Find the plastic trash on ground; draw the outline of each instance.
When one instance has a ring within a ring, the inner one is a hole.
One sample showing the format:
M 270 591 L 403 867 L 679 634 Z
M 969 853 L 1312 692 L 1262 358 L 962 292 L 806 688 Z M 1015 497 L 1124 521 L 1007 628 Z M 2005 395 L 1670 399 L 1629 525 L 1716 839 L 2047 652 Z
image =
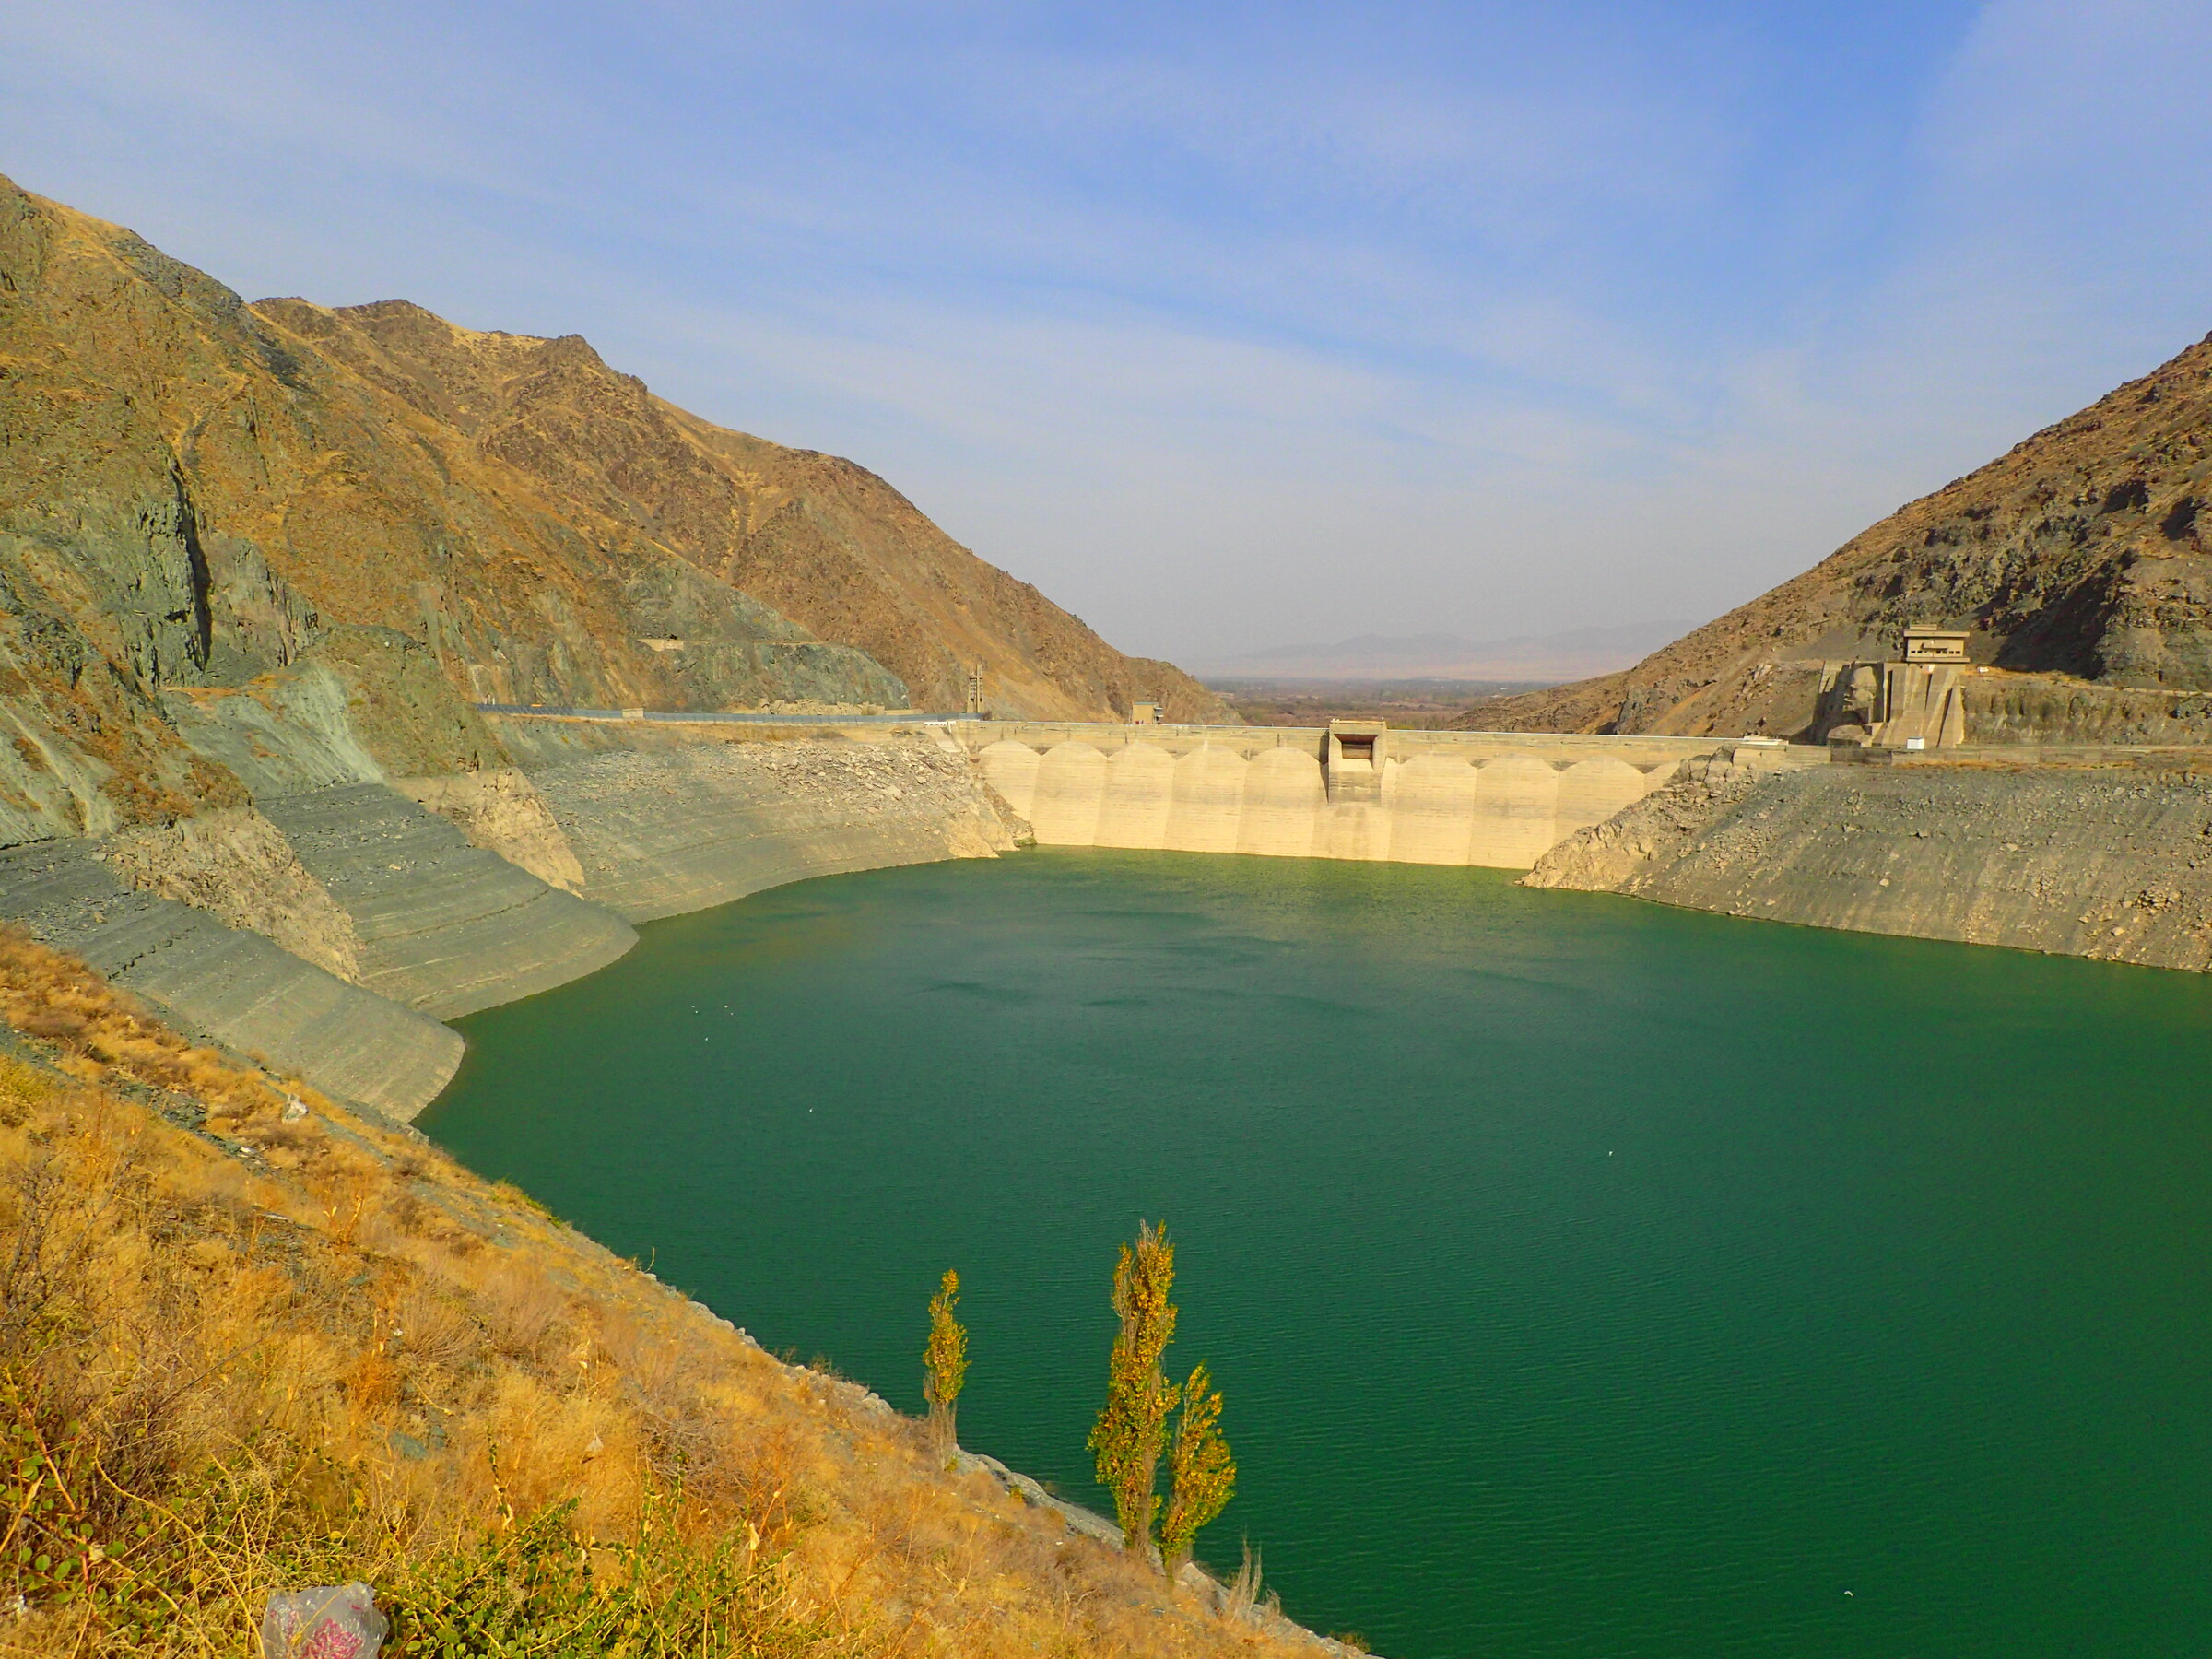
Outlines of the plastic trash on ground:
M 262 1625 L 262 1659 L 376 1659 L 390 1625 L 375 1607 L 372 1590 L 358 1581 L 342 1586 L 324 1586 L 272 1594 Z

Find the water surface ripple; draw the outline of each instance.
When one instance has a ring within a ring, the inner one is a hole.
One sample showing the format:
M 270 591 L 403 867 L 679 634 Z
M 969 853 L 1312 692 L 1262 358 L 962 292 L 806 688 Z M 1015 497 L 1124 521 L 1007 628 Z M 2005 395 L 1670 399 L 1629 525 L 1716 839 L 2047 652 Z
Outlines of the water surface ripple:
M 1240 1534 L 1256 1543 L 1290 1613 L 1399 1657 L 2202 1655 L 2212 1626 L 2211 982 L 2193 976 L 1738 922 L 1596 897 L 1522 891 L 1492 872 L 1149 853 L 1040 853 L 826 879 L 649 926 L 630 958 L 574 986 L 465 1019 L 469 1062 L 422 1126 L 479 1170 L 509 1179 L 780 1347 L 819 1356 L 915 1410 L 924 1302 L 944 1265 L 961 1269 L 975 1355 L 962 1439 L 1095 1503 L 1082 1441 L 1101 1387 L 1112 1249 L 1140 1216 L 1167 1218 L 1181 1247 L 1181 1367 L 1206 1359 L 1225 1389 L 1241 1492 L 1200 1554 L 1233 1565 Z

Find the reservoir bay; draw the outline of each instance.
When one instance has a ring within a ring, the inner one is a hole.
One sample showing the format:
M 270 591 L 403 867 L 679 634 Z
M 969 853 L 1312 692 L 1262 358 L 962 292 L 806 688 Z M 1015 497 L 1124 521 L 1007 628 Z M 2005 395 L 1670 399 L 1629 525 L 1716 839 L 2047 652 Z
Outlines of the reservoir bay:
M 780 1349 L 817 1357 L 917 1412 L 925 1301 L 945 1266 L 961 1272 L 973 1359 L 960 1440 L 1103 1510 L 1083 1441 L 1103 1392 L 1113 1252 L 1142 1218 L 1167 1220 L 1179 1250 L 1177 1374 L 1206 1359 L 1224 1392 L 1240 1489 L 1198 1555 L 1230 1570 L 1249 1537 L 1291 1616 L 1399 1658 L 2201 1654 L 2212 1612 L 2212 985 L 2199 976 L 1737 921 L 1598 896 L 1518 889 L 1506 872 L 1205 855 L 1044 851 L 819 879 L 646 927 L 629 957 L 566 988 L 460 1020 L 468 1059 L 419 1126 L 477 1170 L 509 1181 Z

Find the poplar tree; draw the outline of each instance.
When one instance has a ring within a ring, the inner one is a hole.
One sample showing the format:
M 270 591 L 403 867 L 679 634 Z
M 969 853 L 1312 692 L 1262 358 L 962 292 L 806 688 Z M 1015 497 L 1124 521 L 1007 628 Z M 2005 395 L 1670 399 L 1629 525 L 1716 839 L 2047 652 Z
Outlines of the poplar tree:
M 1173 1248 L 1164 1230 L 1141 1221 L 1135 1246 L 1123 1243 L 1113 1281 L 1112 1304 L 1121 1326 L 1111 1355 L 1107 1397 L 1088 1439 L 1100 1482 L 1112 1491 L 1126 1550 L 1142 1553 L 1149 1550 L 1155 1510 L 1157 1469 L 1164 1446 L 1165 1423 L 1180 1394 L 1162 1374 L 1159 1361 L 1173 1335 L 1176 1312 L 1168 1297 L 1173 1281 Z
M 929 1303 L 930 1332 L 924 1354 L 925 1369 L 924 1391 L 928 1408 L 928 1423 L 938 1454 L 948 1457 L 957 1449 L 956 1424 L 957 1399 L 963 1386 L 968 1367 L 966 1329 L 955 1316 L 960 1288 L 957 1272 L 948 1268 L 943 1275 L 940 1288 Z
M 1218 1426 L 1223 1402 L 1203 1361 L 1194 1369 L 1182 1390 L 1182 1407 L 1171 1456 L 1171 1493 L 1160 1529 L 1159 1547 L 1163 1571 L 1171 1582 L 1189 1557 L 1198 1530 L 1218 1517 L 1234 1492 L 1235 1464 Z

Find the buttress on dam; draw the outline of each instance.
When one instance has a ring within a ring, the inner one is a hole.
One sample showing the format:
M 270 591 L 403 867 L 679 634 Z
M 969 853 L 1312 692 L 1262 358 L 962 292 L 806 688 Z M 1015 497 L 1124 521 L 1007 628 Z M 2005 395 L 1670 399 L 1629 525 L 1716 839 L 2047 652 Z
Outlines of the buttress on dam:
M 1340 859 L 1524 869 L 1575 831 L 1604 821 L 1673 780 L 1681 763 L 1727 746 L 1713 738 L 1408 731 L 1364 722 L 1337 722 L 1327 728 L 1126 725 L 968 721 L 949 724 L 992 788 L 1031 826 L 1040 844 Z M 1828 755 L 1748 742 L 1735 746 L 1743 759 L 1773 768 L 1827 763 Z

